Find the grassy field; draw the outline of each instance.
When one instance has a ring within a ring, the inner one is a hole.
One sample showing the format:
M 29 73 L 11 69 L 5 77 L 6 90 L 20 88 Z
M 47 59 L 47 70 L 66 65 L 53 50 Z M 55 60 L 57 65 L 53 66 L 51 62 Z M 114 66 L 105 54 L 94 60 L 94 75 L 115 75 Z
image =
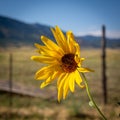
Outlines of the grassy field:
M 69 94 L 66 100 L 65 100 L 60 103 L 57 102 L 57 99 L 53 99 L 45 100 L 41 98 L 34 98 L 25 96 L 13 95 L 12 100 L 12 106 L 13 107 L 9 106 L 9 94 L 1 91 L 0 94 L 0 120 L 55 120 L 102 120 L 96 110 L 88 105 L 89 100 L 86 93 L 85 89 L 78 88 L 76 85 L 76 89 L 74 95 L 73 93 L 69 93 Z M 118 120 L 120 117 L 120 107 L 117 102 L 120 102 L 120 93 L 119 95 L 120 89 L 119 85 L 120 83 L 120 72 L 119 74 L 120 68 L 120 49 L 107 49 L 107 80 L 108 100 L 108 104 L 106 105 L 103 104 L 102 90 L 101 73 L 101 50 L 99 49 L 82 49 L 81 52 L 81 57 L 85 57 L 86 59 L 84 62 L 83 66 L 85 66 L 95 70 L 95 72 L 93 73 L 87 73 L 86 76 L 88 80 L 91 90 L 91 92 L 95 100 L 98 104 L 100 108 L 104 112 L 108 119 L 109 120 Z M 30 58 L 31 56 L 36 54 L 34 48 L 30 47 L 23 47 L 21 48 L 10 48 L 6 50 L 1 49 L 0 52 L 0 80 L 8 80 L 9 78 L 9 53 L 12 53 L 13 57 L 13 82 L 21 84 L 28 87 L 33 87 L 39 88 L 40 81 L 38 81 L 34 80 L 34 75 L 37 70 L 42 66 L 42 64 L 31 61 Z M 50 90 L 52 95 L 52 91 L 56 91 L 55 83 L 52 83 L 54 84 L 44 88 Z

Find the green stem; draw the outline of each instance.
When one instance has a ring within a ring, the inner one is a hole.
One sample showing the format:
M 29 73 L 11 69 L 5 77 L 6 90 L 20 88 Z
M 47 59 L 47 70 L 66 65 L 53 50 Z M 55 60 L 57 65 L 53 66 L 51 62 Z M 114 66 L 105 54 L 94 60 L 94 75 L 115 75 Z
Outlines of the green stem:
M 90 90 L 88 86 L 87 80 L 84 74 L 82 72 L 82 75 L 84 79 L 85 84 L 87 93 L 90 100 L 90 102 L 91 100 L 94 106 L 102 117 L 104 119 L 102 120 L 107 120 L 107 119 L 98 107 L 93 98 L 91 95 Z

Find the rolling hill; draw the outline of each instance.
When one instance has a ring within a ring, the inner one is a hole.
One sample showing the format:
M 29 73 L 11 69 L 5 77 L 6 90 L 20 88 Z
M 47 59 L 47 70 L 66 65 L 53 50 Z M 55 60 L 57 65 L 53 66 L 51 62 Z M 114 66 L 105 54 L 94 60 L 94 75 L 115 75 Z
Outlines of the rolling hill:
M 85 35 L 87 36 L 76 37 L 76 39 L 80 45 L 81 43 L 83 47 L 89 47 L 100 48 L 101 46 L 101 41 L 102 37 L 98 36 L 97 36 Z M 120 48 L 120 38 L 116 39 L 117 38 L 106 38 L 106 46 L 109 48 Z
M 0 16 L 0 47 L 18 46 L 24 45 L 28 45 L 33 46 L 34 43 L 36 42 L 40 42 L 40 36 L 43 35 L 44 35 L 54 40 L 53 36 L 50 30 L 50 26 L 45 25 L 36 23 L 35 24 L 31 24 L 27 23 L 17 20 L 13 19 L 8 17 Z M 82 47 L 93 47 L 97 48 L 100 47 L 101 41 L 101 37 L 99 37 L 87 35 L 88 36 L 82 36 L 76 37 L 76 40 L 80 43 Z M 113 48 L 120 47 L 120 39 L 107 39 L 107 47 L 111 47 Z
M 0 17 L 0 46 L 5 46 L 3 47 L 7 46 L 12 45 L 18 46 L 19 45 L 31 45 L 35 42 L 39 40 L 41 35 L 45 35 L 51 38 L 52 36 L 51 32 L 49 28 L 51 27 L 49 26 L 38 24 L 28 24 L 20 21 L 5 17 L 1 16 Z

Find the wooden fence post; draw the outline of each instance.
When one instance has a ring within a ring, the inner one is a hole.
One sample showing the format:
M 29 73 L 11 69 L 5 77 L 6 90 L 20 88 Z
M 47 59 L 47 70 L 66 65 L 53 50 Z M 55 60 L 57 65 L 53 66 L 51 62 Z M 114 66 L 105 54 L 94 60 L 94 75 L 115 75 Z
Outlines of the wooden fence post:
M 107 83 L 106 70 L 106 39 L 105 35 L 106 29 L 105 31 L 105 27 L 103 24 L 102 29 L 102 45 L 101 43 L 102 47 L 102 79 L 103 93 L 103 98 L 104 104 L 107 104 Z

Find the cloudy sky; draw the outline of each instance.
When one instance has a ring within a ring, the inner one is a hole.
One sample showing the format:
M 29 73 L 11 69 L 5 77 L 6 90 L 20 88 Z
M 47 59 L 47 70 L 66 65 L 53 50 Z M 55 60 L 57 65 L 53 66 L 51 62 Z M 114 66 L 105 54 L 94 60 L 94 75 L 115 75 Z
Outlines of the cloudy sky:
M 106 25 L 107 33 L 107 37 L 113 37 L 120 38 L 120 0 L 0 0 L 0 15 L 2 15 L 17 19 L 28 23 L 39 23 L 53 26 L 57 25 L 64 30 L 72 30 L 75 35 L 84 35 L 88 34 L 95 35 L 101 35 L 101 27 L 102 25 Z

